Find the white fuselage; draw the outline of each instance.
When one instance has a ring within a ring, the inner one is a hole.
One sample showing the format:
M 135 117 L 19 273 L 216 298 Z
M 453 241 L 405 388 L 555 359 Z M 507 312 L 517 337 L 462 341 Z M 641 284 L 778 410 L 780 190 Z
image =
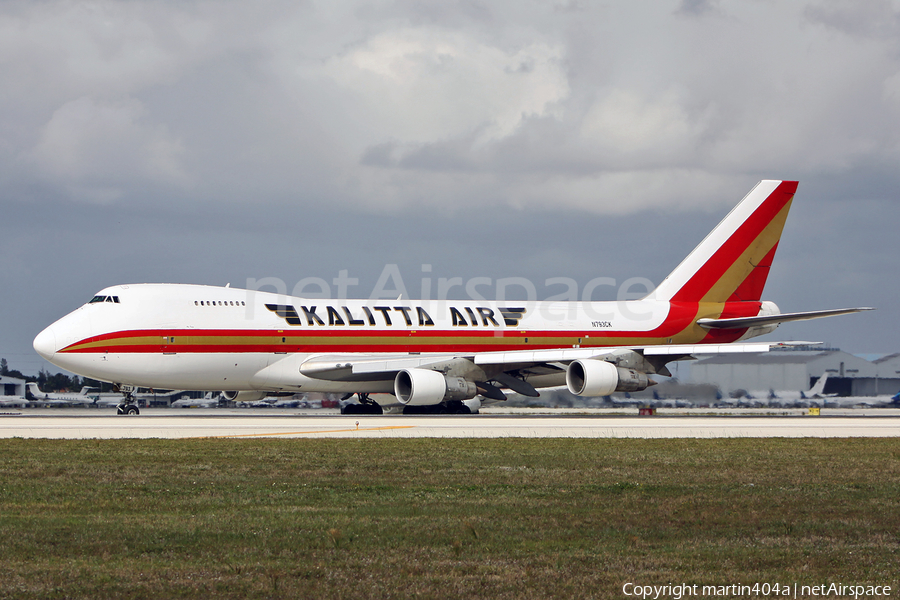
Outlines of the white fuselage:
M 695 325 L 697 318 L 719 316 L 723 305 L 696 303 L 680 306 L 648 299 L 628 302 L 505 302 L 305 299 L 258 291 L 206 286 L 170 284 L 143 284 L 108 287 L 94 299 L 45 329 L 35 340 L 35 348 L 46 358 L 64 369 L 99 380 L 155 388 L 206 390 L 281 390 L 335 392 L 391 392 L 392 380 L 333 381 L 305 375 L 299 371 L 308 360 L 319 357 L 391 356 L 521 351 L 560 348 L 702 342 L 713 334 Z M 729 333 L 729 342 L 741 335 Z

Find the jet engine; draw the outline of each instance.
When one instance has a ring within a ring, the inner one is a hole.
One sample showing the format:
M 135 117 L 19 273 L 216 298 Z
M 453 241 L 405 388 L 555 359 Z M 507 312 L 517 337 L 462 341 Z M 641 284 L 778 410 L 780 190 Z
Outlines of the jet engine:
M 467 400 L 475 397 L 478 393 L 474 383 L 461 377 L 448 377 L 437 371 L 427 369 L 413 368 L 401 370 L 397 375 L 394 384 L 395 395 L 401 403 L 412 406 L 419 406 L 434 405 L 446 400 Z
M 266 397 L 267 392 L 255 391 L 223 391 L 222 394 L 225 399 L 229 401 L 240 402 L 253 402 L 261 400 Z
M 616 391 L 625 392 L 634 392 L 643 390 L 655 383 L 647 377 L 645 373 L 628 368 L 618 367 L 611 363 L 605 361 L 592 359 L 582 359 L 571 362 L 566 373 L 566 383 L 569 391 L 578 396 L 606 396 Z

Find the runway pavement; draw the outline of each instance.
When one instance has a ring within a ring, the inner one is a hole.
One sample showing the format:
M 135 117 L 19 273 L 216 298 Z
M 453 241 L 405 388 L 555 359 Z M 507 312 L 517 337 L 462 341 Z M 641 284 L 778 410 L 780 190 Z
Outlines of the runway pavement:
M 97 439 L 162 438 L 306 438 L 357 438 L 468 437 L 491 438 L 508 437 L 620 438 L 839 437 L 900 437 L 900 411 L 888 409 L 861 411 L 824 411 L 817 417 L 800 411 L 747 412 L 712 415 L 697 412 L 681 411 L 642 417 L 619 413 L 556 411 L 537 414 L 488 414 L 465 416 L 414 416 L 392 415 L 370 417 L 302 412 L 211 409 L 145 409 L 140 416 L 117 416 L 110 411 L 63 409 L 1 411 L 0 416 L 0 438 Z

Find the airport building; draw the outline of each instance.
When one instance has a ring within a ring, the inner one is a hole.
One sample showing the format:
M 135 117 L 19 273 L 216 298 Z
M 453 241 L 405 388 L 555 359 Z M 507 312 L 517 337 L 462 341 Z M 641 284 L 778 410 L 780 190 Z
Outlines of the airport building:
M 859 395 L 876 395 L 893 394 L 900 390 L 897 385 L 900 380 L 900 353 L 895 353 L 877 359 L 872 361 L 876 368 L 876 377 L 874 381 L 869 382 L 868 387 L 864 387 L 860 384 L 859 389 L 867 392 L 858 394 Z
M 0 396 L 10 396 L 25 397 L 26 381 L 21 379 L 14 378 L 6 376 L 0 376 Z
M 888 378 L 900 378 L 900 353 L 894 353 L 874 360 L 873 362 L 877 367 L 879 377 Z
M 765 353 L 729 354 L 719 355 L 699 360 L 691 365 L 691 379 L 696 383 L 708 383 L 717 385 L 722 393 L 726 396 L 738 391 L 782 390 L 799 392 L 809 390 L 818 378 L 825 374 L 829 375 L 824 392 L 841 396 L 867 396 L 892 395 L 900 391 L 900 354 L 891 355 L 872 362 L 860 357 L 835 349 L 807 350 L 775 350 Z

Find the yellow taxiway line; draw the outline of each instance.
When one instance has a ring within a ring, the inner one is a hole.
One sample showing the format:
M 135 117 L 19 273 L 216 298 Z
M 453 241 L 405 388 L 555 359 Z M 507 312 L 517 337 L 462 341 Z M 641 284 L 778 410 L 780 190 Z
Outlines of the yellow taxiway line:
M 185 439 L 214 439 L 225 438 L 258 437 L 279 436 L 292 435 L 315 434 L 360 431 L 372 431 L 402 429 L 410 429 L 417 426 L 412 425 L 407 425 L 403 426 L 388 426 L 378 427 L 342 429 L 326 429 L 311 431 L 280 432 L 260 433 L 236 434 L 213 436 L 199 436 L 192 438 Z

